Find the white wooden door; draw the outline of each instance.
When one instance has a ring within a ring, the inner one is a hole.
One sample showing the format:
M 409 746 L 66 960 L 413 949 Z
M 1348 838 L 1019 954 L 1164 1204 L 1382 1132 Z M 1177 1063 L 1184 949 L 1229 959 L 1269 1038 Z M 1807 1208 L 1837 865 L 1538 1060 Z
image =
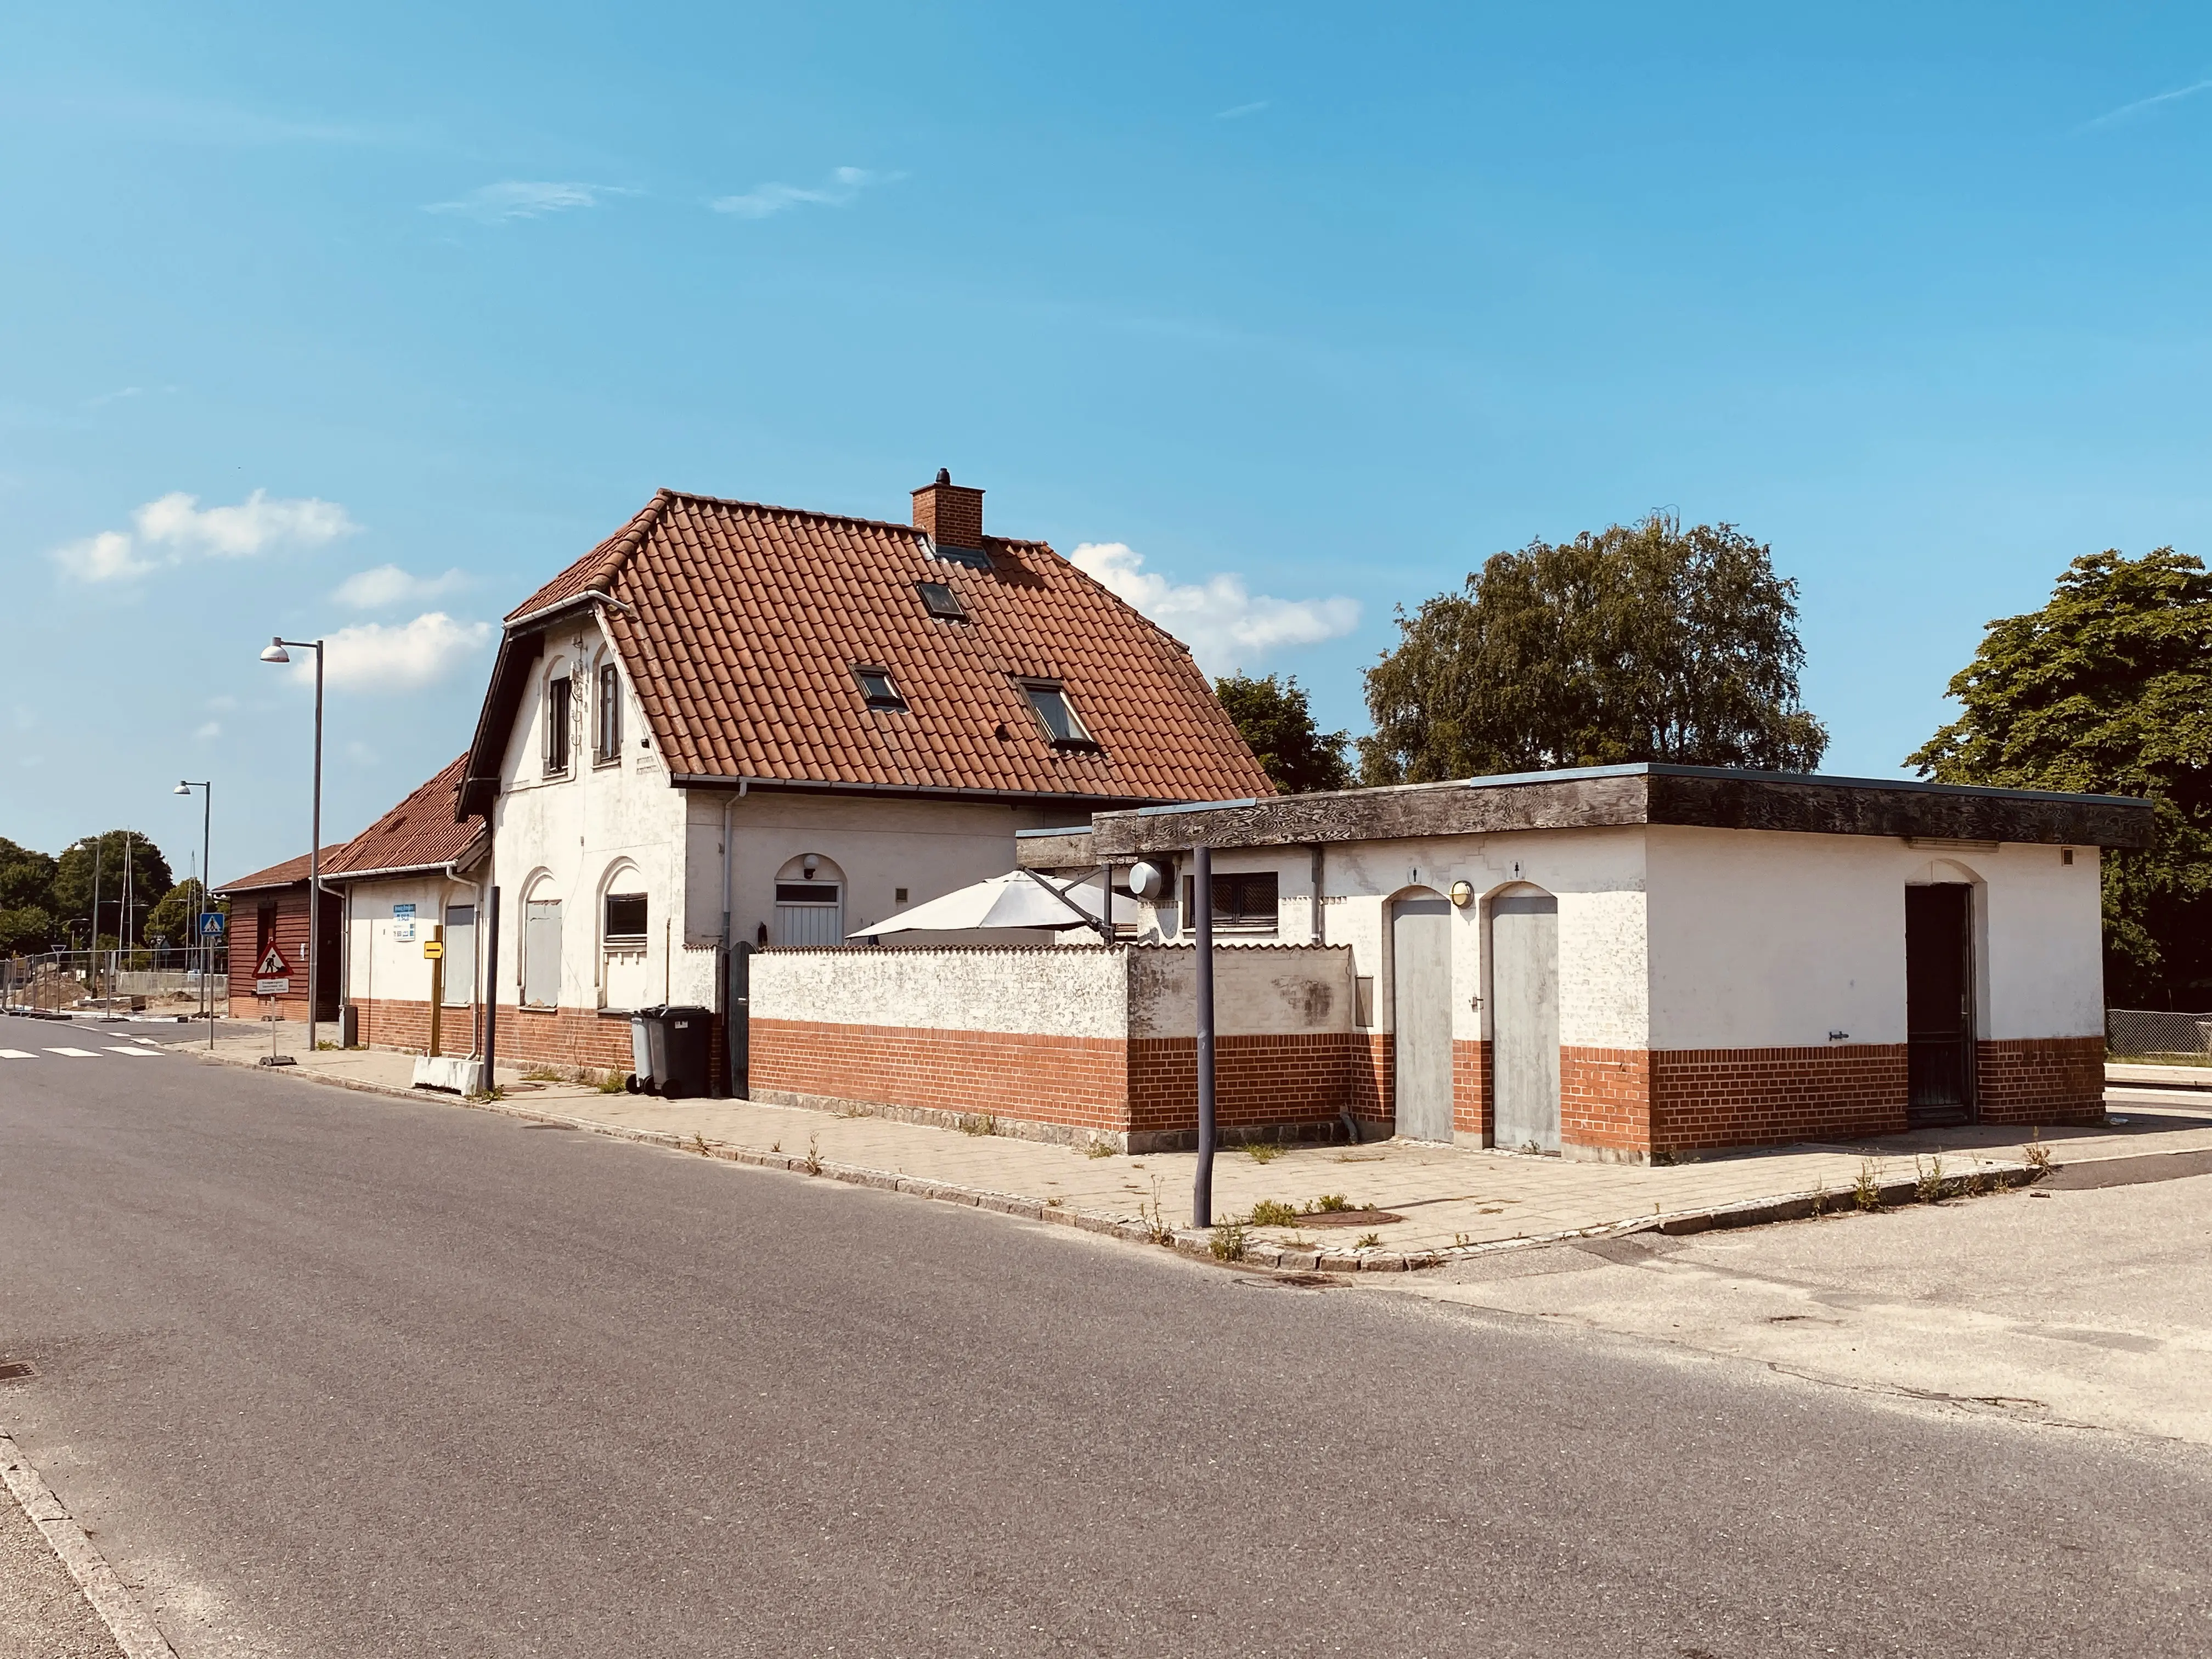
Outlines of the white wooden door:
M 1504 1149 L 1555 1152 L 1559 1148 L 1559 1028 L 1558 997 L 1557 899 L 1550 895 L 1527 890 L 1492 900 L 1490 944 L 1495 1145 Z
M 1450 903 L 1442 896 L 1400 899 L 1391 906 L 1392 937 L 1395 1114 L 1396 1133 L 1403 1138 L 1449 1143 L 1453 1133 L 1453 1091 L 1450 940 Z

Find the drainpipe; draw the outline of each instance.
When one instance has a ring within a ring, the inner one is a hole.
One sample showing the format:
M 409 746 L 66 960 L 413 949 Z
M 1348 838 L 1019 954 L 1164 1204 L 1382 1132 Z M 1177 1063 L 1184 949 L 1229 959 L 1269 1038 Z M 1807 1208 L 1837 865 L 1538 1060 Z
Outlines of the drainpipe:
M 1312 944 L 1325 945 L 1327 941 L 1323 903 L 1323 887 L 1325 873 L 1325 844 L 1315 843 L 1310 846 L 1311 875 L 1310 935 Z
M 1201 846 L 1193 851 L 1193 906 L 1196 946 L 1195 975 L 1198 1131 L 1197 1160 L 1194 1192 L 1194 1225 L 1203 1229 L 1212 1226 L 1212 1170 L 1215 1146 L 1215 1020 L 1210 847 Z
M 735 1071 L 734 1037 L 730 986 L 732 939 L 733 866 L 732 816 L 737 796 L 724 795 L 721 820 L 721 902 L 720 944 L 716 957 L 715 1006 L 723 1025 L 725 1059 L 720 1093 L 726 1097 L 732 1092 L 731 1079 Z

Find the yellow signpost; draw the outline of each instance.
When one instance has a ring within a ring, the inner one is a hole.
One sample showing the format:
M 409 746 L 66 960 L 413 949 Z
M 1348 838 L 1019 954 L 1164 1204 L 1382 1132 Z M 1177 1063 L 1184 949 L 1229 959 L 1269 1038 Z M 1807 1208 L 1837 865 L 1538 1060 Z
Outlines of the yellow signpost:
M 431 929 L 432 937 L 422 943 L 423 955 L 431 963 L 428 1054 L 436 1058 L 441 1053 L 441 1018 L 443 997 L 443 955 L 442 925 L 434 925 Z

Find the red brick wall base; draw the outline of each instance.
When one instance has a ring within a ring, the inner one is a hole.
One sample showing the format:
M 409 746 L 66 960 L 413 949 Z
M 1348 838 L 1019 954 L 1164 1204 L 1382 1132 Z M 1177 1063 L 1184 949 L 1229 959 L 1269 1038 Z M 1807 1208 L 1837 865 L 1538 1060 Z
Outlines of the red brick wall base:
M 1162 1150 L 1193 1143 L 1196 1127 L 1196 1047 L 1194 1039 L 1117 1039 L 865 1026 L 757 1018 L 751 1025 L 751 1079 L 755 1090 L 801 1100 L 857 1102 L 937 1121 L 988 1114 L 1052 1139 L 1109 1138 L 1133 1151 Z M 1389 1133 L 1389 1038 L 1364 1032 L 1221 1038 L 1216 1046 L 1217 1121 L 1224 1139 L 1337 1138 L 1348 1113 L 1368 1139 Z
M 1986 1042 L 1977 1044 L 1978 1116 L 1984 1122 L 2013 1124 L 2096 1124 L 2104 1119 L 2105 1038 L 2094 1036 Z

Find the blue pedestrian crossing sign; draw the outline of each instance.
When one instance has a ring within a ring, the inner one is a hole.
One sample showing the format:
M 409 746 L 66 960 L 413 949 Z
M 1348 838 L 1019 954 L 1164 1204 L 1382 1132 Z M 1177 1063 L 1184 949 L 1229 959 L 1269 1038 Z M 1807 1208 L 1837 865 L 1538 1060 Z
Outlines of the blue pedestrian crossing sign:
M 200 921 L 200 933 L 204 938 L 219 938 L 225 933 L 226 917 L 222 913 L 203 913 Z

